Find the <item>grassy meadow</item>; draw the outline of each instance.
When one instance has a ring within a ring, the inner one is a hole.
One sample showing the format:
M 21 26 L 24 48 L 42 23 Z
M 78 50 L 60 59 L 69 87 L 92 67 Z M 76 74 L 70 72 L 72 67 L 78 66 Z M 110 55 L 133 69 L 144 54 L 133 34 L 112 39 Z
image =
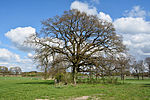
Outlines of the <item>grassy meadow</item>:
M 54 82 L 51 80 L 43 80 L 36 78 L 32 78 L 14 77 L 0 77 L 0 100 L 36 100 L 40 99 L 59 100 L 79 100 L 78 96 L 79 97 L 87 96 L 87 100 L 150 100 L 150 79 L 141 80 L 129 79 L 125 80 L 125 83 L 123 84 L 77 84 L 77 86 L 69 85 L 64 86 L 62 85 L 54 85 Z

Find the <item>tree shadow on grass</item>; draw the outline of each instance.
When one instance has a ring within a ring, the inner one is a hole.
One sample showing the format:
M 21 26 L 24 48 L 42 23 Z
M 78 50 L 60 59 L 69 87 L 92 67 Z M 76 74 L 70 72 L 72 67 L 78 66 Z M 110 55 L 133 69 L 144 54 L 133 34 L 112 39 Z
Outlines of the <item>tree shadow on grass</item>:
M 139 80 L 135 78 L 133 79 L 124 79 L 127 80 Z
M 142 87 L 150 87 L 150 84 L 143 84 Z
M 54 82 L 52 81 L 45 81 L 43 82 L 30 82 L 18 83 L 16 84 L 45 84 L 50 85 L 54 85 Z

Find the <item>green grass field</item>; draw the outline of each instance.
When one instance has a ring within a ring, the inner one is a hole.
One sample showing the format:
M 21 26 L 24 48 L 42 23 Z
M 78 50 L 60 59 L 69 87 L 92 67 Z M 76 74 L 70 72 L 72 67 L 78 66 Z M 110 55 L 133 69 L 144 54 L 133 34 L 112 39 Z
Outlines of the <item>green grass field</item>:
M 76 98 L 77 97 L 88 96 L 88 100 L 150 100 L 150 80 L 146 79 L 147 80 L 132 80 L 134 79 L 125 80 L 125 84 L 117 84 L 119 85 L 111 84 L 79 84 L 76 86 L 69 85 L 65 86 L 58 86 L 53 85 L 53 81 L 45 80 L 41 80 L 37 78 L 32 78 L 12 77 L 0 77 L 0 100 L 31 100 L 40 99 L 59 100 L 72 100 Z

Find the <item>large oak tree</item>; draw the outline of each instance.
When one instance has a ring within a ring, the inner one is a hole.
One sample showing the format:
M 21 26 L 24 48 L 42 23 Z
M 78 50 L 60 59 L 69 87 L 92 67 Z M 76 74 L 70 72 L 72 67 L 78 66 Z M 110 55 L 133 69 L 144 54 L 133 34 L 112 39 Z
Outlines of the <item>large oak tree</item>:
M 74 10 L 67 11 L 66 10 L 62 16 L 55 16 L 54 18 L 50 18 L 42 22 L 43 28 L 42 26 L 41 32 L 37 33 L 36 35 L 32 36 L 32 43 L 34 43 L 43 47 L 44 48 L 48 48 L 50 52 L 53 51 L 56 55 L 60 54 L 64 56 L 61 59 L 57 60 L 57 63 L 65 61 L 65 62 L 69 62 L 69 66 L 71 67 L 72 71 L 72 75 L 74 83 L 76 83 L 76 73 L 82 70 L 83 66 L 94 65 L 96 57 L 97 58 L 101 56 L 97 54 L 99 53 L 112 52 L 123 52 L 125 48 L 125 47 L 122 43 L 122 39 L 115 33 L 115 29 L 112 23 L 104 21 L 105 20 L 100 19 L 96 16 L 91 15 L 87 15 L 87 14 L 74 9 Z

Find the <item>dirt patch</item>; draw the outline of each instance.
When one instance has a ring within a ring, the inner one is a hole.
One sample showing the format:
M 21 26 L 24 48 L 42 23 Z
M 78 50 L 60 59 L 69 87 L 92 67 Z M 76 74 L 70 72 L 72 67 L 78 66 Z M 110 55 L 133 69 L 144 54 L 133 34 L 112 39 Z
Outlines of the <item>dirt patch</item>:
M 94 100 L 100 100 L 100 97 L 106 94 L 95 94 L 91 96 L 85 96 L 79 97 L 68 99 L 69 100 L 89 100 L 87 99 Z
M 83 96 L 81 97 L 80 97 L 69 99 L 70 100 L 86 100 L 90 97 L 88 96 Z

